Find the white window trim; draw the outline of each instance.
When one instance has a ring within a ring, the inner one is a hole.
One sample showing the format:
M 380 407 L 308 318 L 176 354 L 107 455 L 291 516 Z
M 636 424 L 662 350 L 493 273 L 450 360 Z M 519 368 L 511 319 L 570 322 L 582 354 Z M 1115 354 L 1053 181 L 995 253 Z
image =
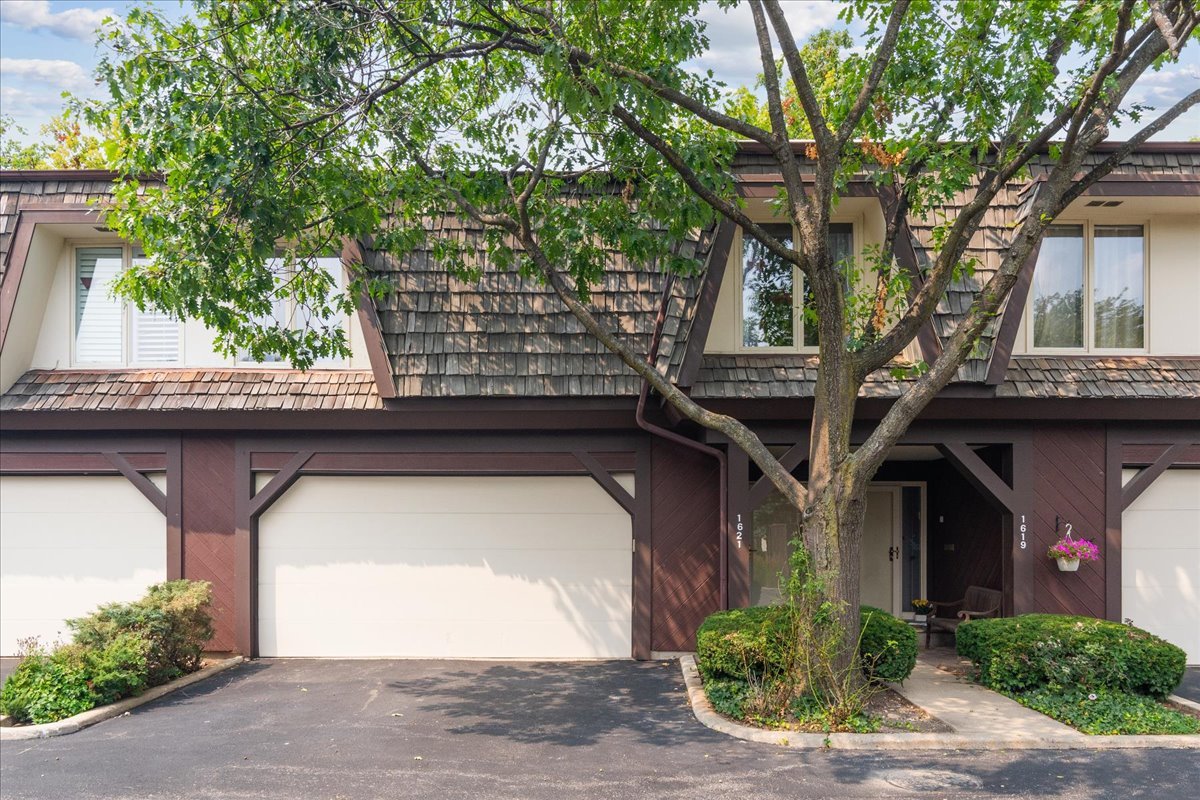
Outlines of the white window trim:
M 1084 227 L 1084 314 L 1083 347 L 1077 348 L 1049 347 L 1036 347 L 1034 339 L 1034 292 L 1031 284 L 1025 310 L 1026 352 L 1041 355 L 1098 356 L 1144 355 L 1150 352 L 1151 309 L 1150 262 L 1151 221 L 1146 218 L 1096 221 L 1088 218 L 1056 219 L 1052 225 L 1075 225 Z M 1091 346 L 1094 339 L 1094 227 L 1132 226 L 1141 225 L 1143 232 L 1143 344 L 1141 348 L 1098 348 Z
M 70 358 L 72 368 L 85 369 L 136 369 L 156 367 L 183 367 L 186 363 L 184 325 L 182 321 L 175 321 L 178 328 L 178 352 L 176 360 L 167 362 L 158 361 L 140 362 L 132 359 L 134 348 L 132 339 L 133 331 L 132 316 L 136 307 L 130 300 L 122 300 L 122 324 L 121 341 L 122 359 L 118 362 L 79 362 L 77 355 L 77 344 L 76 293 L 78 289 L 78 251 L 82 249 L 103 248 L 120 248 L 122 252 L 122 270 L 128 270 L 132 264 L 133 245 L 125 241 L 108 239 L 81 239 L 69 241 L 69 270 L 68 301 L 70 311 L 68 315 Z
M 734 268 L 736 343 L 735 354 L 791 354 L 814 355 L 819 353 L 819 346 L 804 345 L 804 317 L 803 313 L 804 277 L 799 267 L 793 265 L 793 303 L 792 307 L 794 346 L 768 346 L 756 347 L 746 346 L 744 342 L 744 245 L 744 233 L 740 227 L 736 231 L 736 235 L 731 255 L 732 262 L 726 265 Z M 863 249 L 861 216 L 850 218 L 832 218 L 830 224 L 851 224 L 855 265 L 861 270 Z M 792 225 L 793 242 L 799 241 L 796 226 Z M 760 224 L 788 224 L 775 221 L 761 221 Z

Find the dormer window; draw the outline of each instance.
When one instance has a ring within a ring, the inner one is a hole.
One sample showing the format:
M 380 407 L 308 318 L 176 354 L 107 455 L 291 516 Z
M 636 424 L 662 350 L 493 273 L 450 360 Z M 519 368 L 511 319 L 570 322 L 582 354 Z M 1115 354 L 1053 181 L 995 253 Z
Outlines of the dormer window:
M 798 351 L 815 352 L 818 345 L 817 329 L 804 311 L 812 306 L 812 299 L 799 269 L 770 253 L 759 240 L 747 234 L 742 237 L 742 268 L 740 272 L 740 309 L 741 349 L 749 351 Z M 850 258 L 854 252 L 853 224 L 849 223 L 832 223 L 830 227 L 830 247 L 835 260 Z M 794 231 L 789 224 L 769 224 L 763 226 L 766 232 L 788 247 L 795 247 Z
M 1145 305 L 1146 267 L 1144 226 L 1140 225 L 1107 225 L 1082 223 L 1052 225 L 1044 236 L 1034 273 L 1030 307 L 1033 347 L 1040 350 L 1089 351 L 1141 350 L 1145 348 Z
M 311 310 L 286 294 L 282 288 L 291 274 L 284 265 L 284 258 L 275 258 L 268 261 L 268 268 L 276 276 L 280 289 L 273 301 L 271 314 L 257 318 L 256 322 L 265 327 L 273 326 L 281 329 L 300 331 L 309 328 L 336 328 L 346 325 L 345 316 L 339 312 L 323 318 L 315 318 Z M 344 268 L 340 257 L 336 256 L 316 257 L 311 263 L 331 276 L 336 294 L 340 294 L 345 288 Z M 271 354 L 256 362 L 249 352 L 238 353 L 238 363 L 242 364 L 287 366 L 286 362 L 277 354 Z M 313 365 L 317 367 L 341 367 L 347 365 L 344 358 L 317 358 Z
M 75 251 L 74 276 L 74 363 L 78 365 L 118 366 L 167 365 L 180 363 L 180 323 L 163 314 L 151 310 L 141 311 L 132 304 L 112 295 L 112 284 L 130 266 L 141 262 L 144 257 L 140 249 L 120 246 L 78 247 Z

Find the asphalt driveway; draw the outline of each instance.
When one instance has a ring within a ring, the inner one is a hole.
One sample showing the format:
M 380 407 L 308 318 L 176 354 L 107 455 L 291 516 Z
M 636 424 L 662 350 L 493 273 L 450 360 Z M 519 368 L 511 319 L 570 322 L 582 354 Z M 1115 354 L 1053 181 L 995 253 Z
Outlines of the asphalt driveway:
M 62 738 L 0 743 L 0 796 L 7 798 L 409 798 L 669 798 L 940 797 L 1193 797 L 1200 770 L 1194 751 L 943 753 L 798 752 L 731 739 L 698 725 L 688 709 L 677 664 L 622 662 L 547 664 L 481 662 L 277 660 L 248 663 L 123 716 Z
M 1183 680 L 1174 693 L 1179 696 L 1194 702 L 1200 702 L 1200 666 L 1192 666 L 1186 668 Z

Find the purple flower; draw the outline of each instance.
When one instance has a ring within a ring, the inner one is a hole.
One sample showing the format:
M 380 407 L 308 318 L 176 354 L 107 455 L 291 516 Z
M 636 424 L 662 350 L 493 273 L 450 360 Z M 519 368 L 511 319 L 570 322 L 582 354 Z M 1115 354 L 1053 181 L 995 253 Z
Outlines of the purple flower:
M 1063 538 L 1050 547 L 1047 553 L 1050 558 L 1076 559 L 1084 561 L 1099 561 L 1099 548 L 1094 542 L 1084 539 L 1071 539 Z

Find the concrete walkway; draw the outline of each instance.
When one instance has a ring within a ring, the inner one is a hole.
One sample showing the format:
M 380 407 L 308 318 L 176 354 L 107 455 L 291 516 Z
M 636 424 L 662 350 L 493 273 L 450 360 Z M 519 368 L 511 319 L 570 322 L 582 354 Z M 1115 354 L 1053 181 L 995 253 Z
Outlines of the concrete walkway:
M 950 725 L 957 734 L 1005 740 L 1016 738 L 1031 740 L 1087 737 L 1083 734 L 1038 712 L 1031 710 L 1008 698 L 934 666 L 922 652 L 911 675 L 902 685 L 892 684 L 892 688 L 911 702 Z

